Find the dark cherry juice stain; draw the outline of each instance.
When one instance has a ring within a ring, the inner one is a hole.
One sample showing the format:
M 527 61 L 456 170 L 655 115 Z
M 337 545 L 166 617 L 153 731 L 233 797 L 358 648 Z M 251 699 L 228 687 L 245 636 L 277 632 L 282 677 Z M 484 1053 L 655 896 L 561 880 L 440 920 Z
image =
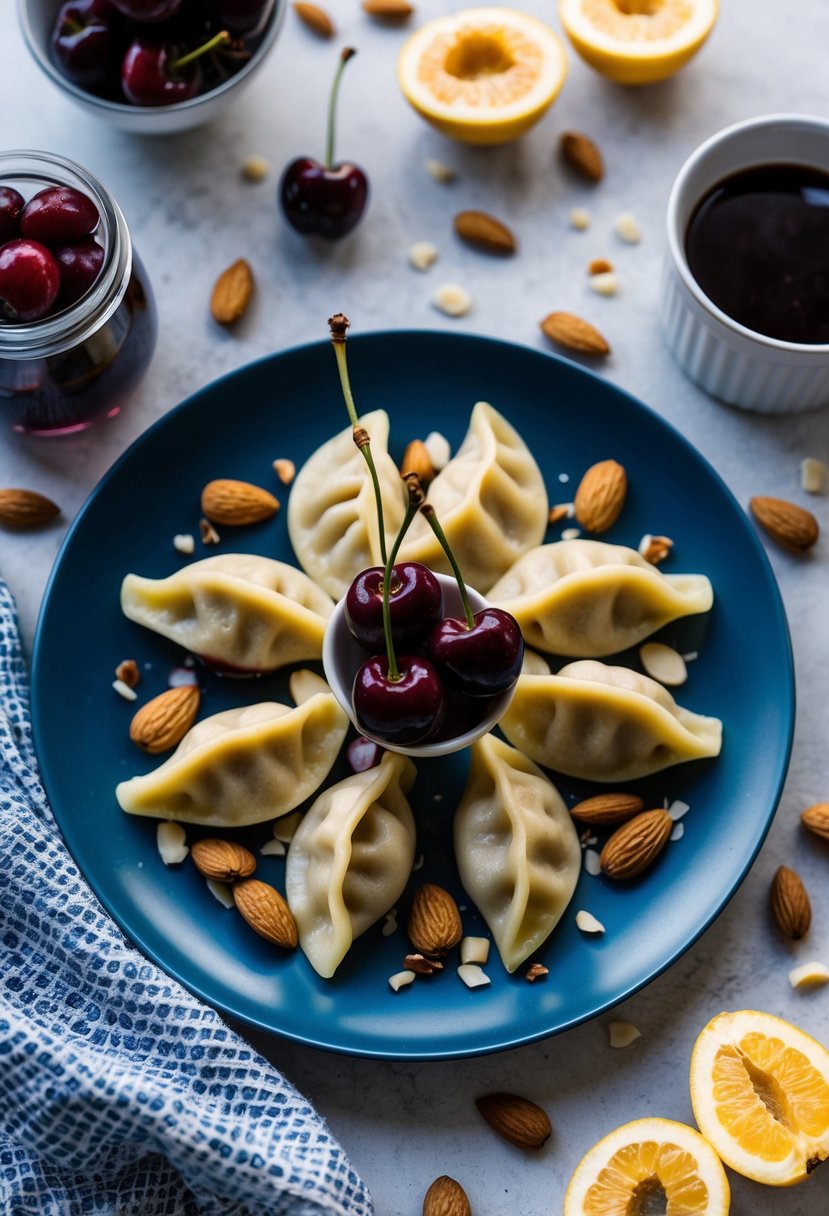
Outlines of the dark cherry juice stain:
M 732 319 L 756 333 L 799 344 L 829 344 L 829 173 L 818 168 L 794 164 L 772 164 L 743 170 L 721 181 L 703 197 L 690 219 L 686 235 L 686 253 L 691 274 L 709 299 Z

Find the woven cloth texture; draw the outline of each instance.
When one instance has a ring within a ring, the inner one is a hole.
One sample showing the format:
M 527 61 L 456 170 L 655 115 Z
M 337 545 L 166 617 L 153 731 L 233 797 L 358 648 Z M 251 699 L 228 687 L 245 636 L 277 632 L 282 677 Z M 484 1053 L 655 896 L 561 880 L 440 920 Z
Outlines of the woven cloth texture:
M 88 1216 L 322 1216 L 370 1216 L 374 1209 L 364 1186 L 318 1113 L 277 1071 L 223 1023 L 217 1014 L 137 953 L 106 914 L 79 873 L 60 836 L 40 781 L 32 741 L 27 679 L 12 597 L 0 580 L 0 1156 L 0 1211 L 5 1216 Z

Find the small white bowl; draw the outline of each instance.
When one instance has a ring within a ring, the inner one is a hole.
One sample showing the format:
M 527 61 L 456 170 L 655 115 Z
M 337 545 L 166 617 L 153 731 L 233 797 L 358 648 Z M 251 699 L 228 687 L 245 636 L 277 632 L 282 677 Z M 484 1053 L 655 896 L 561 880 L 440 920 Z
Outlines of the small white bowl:
M 490 731 L 504 714 L 514 694 L 515 685 L 490 703 L 489 712 L 475 727 L 460 735 L 430 743 L 426 742 L 411 746 L 393 745 L 379 737 L 371 735 L 357 722 L 352 703 L 352 687 L 357 670 L 367 657 L 367 652 L 352 638 L 345 620 L 345 599 L 336 605 L 327 627 L 323 643 L 322 663 L 328 683 L 337 700 L 362 735 L 373 740 L 387 750 L 419 757 L 438 757 L 462 750 Z M 443 589 L 444 603 L 444 616 L 464 618 L 461 598 L 454 578 L 441 574 L 435 574 Z M 488 601 L 471 587 L 466 589 L 474 613 L 488 606 Z
M 683 370 L 711 396 L 742 408 L 770 414 L 800 412 L 829 404 L 829 344 L 797 344 L 753 332 L 723 313 L 702 291 L 690 271 L 685 252 L 686 227 L 699 201 L 720 181 L 748 167 L 776 164 L 805 164 L 829 172 L 829 120 L 801 115 L 777 114 L 755 118 L 724 129 L 704 142 L 683 165 L 671 191 L 667 212 L 668 247 L 662 277 L 661 319 L 666 342 Z
M 86 112 L 122 130 L 137 134 L 169 134 L 192 128 L 212 120 L 234 103 L 261 68 L 278 35 L 287 7 L 287 0 L 275 0 L 274 6 L 258 47 L 244 66 L 219 86 L 191 99 L 167 106 L 143 107 L 101 98 L 77 86 L 64 76 L 54 62 L 50 52 L 50 32 L 62 0 L 18 0 L 18 18 L 28 48 L 38 65 L 60 91 Z

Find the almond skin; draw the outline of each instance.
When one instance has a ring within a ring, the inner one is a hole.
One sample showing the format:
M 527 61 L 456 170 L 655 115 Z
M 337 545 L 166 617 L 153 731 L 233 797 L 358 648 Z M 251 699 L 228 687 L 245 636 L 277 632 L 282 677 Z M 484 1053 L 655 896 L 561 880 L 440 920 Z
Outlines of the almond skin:
M 593 140 L 579 132 L 570 131 L 562 133 L 560 141 L 561 153 L 566 162 L 583 177 L 592 182 L 599 182 L 604 177 L 604 163 L 600 150 Z
M 422 1211 L 422 1216 L 471 1216 L 471 1206 L 464 1190 L 458 1182 L 447 1175 L 443 1175 L 435 1179 L 428 1189 L 424 1197 Z
M 200 691 L 198 685 L 192 684 L 169 689 L 145 704 L 133 717 L 129 732 L 131 740 L 149 754 L 158 754 L 176 746 L 192 726 L 198 712 L 200 701 Z
M 428 451 L 422 440 L 416 438 L 408 444 L 401 462 L 400 471 L 402 476 L 408 473 L 417 473 L 421 486 L 425 489 L 435 476 L 435 471 Z
M 801 816 L 801 822 L 811 833 L 829 842 L 829 803 L 818 803 L 806 809 Z
M 621 880 L 637 877 L 655 860 L 666 844 L 673 828 L 673 821 L 667 811 L 659 809 L 641 812 L 618 828 L 607 841 L 600 855 L 601 869 L 608 877 Z
M 549 313 L 540 323 L 540 327 L 545 336 L 558 345 L 568 350 L 581 354 L 599 357 L 608 355 L 611 349 L 606 339 L 594 326 L 575 315 L 568 312 L 558 311 Z
M 205 877 L 220 882 L 229 883 L 251 876 L 256 868 L 256 861 L 252 853 L 242 845 L 232 841 L 215 838 L 204 838 L 191 846 L 191 856 L 199 872 Z
M 239 259 L 224 270 L 215 283 L 211 299 L 211 313 L 216 322 L 222 325 L 231 325 L 240 319 L 247 310 L 254 290 L 254 279 L 251 267 L 245 259 Z
M 295 949 L 298 939 L 296 923 L 287 903 L 280 893 L 270 885 L 254 878 L 246 878 L 234 883 L 233 890 L 235 904 L 243 918 L 260 936 L 277 945 L 287 949 Z
M 453 225 L 455 233 L 467 243 L 486 252 L 504 255 L 510 255 L 516 251 L 517 243 L 513 233 L 506 225 L 486 212 L 471 209 L 458 212 L 454 218 Z
M 301 21 L 314 33 L 319 37 L 327 39 L 333 37 L 335 30 L 334 23 L 327 12 L 315 4 L 297 1 L 293 5 L 294 10 Z
M 60 515 L 60 509 L 53 501 L 34 491 L 17 488 L 0 489 L 0 525 L 16 529 L 27 529 L 41 527 L 50 523 Z
M 606 531 L 615 523 L 623 508 L 627 492 L 627 479 L 624 467 L 614 460 L 605 460 L 591 466 L 584 475 L 575 494 L 574 503 L 576 519 L 588 532 L 599 533 Z
M 260 522 L 273 516 L 279 509 L 279 501 L 265 489 L 247 482 L 230 479 L 218 479 L 208 483 L 203 489 L 201 497 L 201 508 L 204 515 L 215 524 L 233 526 L 242 526 Z
M 774 875 L 770 893 L 770 903 L 773 916 L 782 933 L 793 940 L 799 940 L 807 934 L 811 924 L 811 905 L 807 891 L 799 875 L 792 869 L 786 866 L 780 866 Z
M 778 543 L 791 550 L 803 553 L 815 544 L 819 536 L 819 525 L 814 515 L 804 508 L 785 500 L 767 496 L 751 498 L 749 505 L 752 514 L 761 527 Z
M 409 916 L 407 929 L 410 940 L 416 951 L 427 956 L 441 956 L 459 942 L 462 935 L 462 926 L 459 912 L 454 899 L 445 889 L 435 884 L 424 884 L 415 894 Z
M 548 1140 L 552 1132 L 551 1124 L 546 1112 L 534 1102 L 521 1096 L 505 1093 L 495 1093 L 477 1098 L 475 1104 L 482 1116 L 501 1137 L 520 1148 L 529 1149 L 538 1149 Z
M 570 812 L 573 817 L 589 825 L 602 826 L 619 824 L 628 820 L 644 809 L 644 800 L 633 794 L 608 792 L 583 800 L 572 807 Z
M 388 20 L 402 20 L 411 16 L 414 11 L 414 7 L 405 0 L 363 0 L 362 9 L 371 16 Z

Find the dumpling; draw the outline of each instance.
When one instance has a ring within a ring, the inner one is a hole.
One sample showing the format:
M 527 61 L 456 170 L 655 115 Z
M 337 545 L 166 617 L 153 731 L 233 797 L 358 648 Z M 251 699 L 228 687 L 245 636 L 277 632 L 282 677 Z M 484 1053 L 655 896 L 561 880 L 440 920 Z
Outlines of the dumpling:
M 719 719 L 702 716 L 680 707 L 664 687 L 648 677 L 620 666 L 609 666 L 595 660 L 583 660 L 566 665 L 556 675 L 520 676 L 511 702 L 499 725 L 509 741 L 537 763 L 574 777 L 601 782 L 631 781 L 681 762 L 720 754 L 722 725 Z
M 380 765 L 350 777 L 322 792 L 305 815 L 289 846 L 285 884 L 288 902 L 297 923 L 300 944 L 314 969 L 325 978 L 331 978 L 355 939 L 388 912 L 402 893 L 415 860 L 416 826 L 406 795 L 415 780 L 416 770 L 410 758 L 387 751 Z
M 543 476 L 526 444 L 505 418 L 486 402 L 478 402 L 472 411 L 469 430 L 458 452 L 433 481 L 427 496 L 456 556 L 466 582 L 483 594 L 528 550 L 541 543 L 547 526 L 548 502 Z M 402 558 L 419 561 L 440 572 L 451 574 L 451 568 L 427 521 L 420 513 L 415 519 L 401 549 Z
M 576 539 L 542 545 L 524 554 L 487 594 L 491 603 L 508 611 L 517 619 L 527 644 L 551 653 L 575 657 L 599 657 L 614 654 L 640 642 L 661 627 L 681 617 L 708 611 L 714 602 L 710 581 L 704 575 L 664 574 L 633 549 L 597 541 Z
M 301 468 L 292 486 L 288 507 L 289 536 L 298 560 L 306 572 L 337 601 L 344 596 L 354 577 L 363 569 L 381 564 L 378 520 L 372 481 L 364 457 L 353 441 L 350 425 L 321 445 Z M 390 548 L 403 520 L 407 499 L 404 483 L 388 452 L 389 418 L 384 410 L 376 410 L 362 417 L 359 422 L 368 432 L 382 496 L 387 546 Z
M 127 618 L 168 638 L 203 658 L 209 665 L 241 674 L 259 674 L 288 664 L 321 658 L 323 636 L 334 606 L 330 597 L 299 569 L 274 559 L 244 554 L 223 554 L 189 564 L 167 578 L 155 580 L 128 573 L 121 586 L 121 607 Z
M 573 895 L 580 872 L 581 850 L 575 825 L 554 785 L 531 760 L 490 733 L 472 745 L 469 778 L 454 819 L 454 851 L 463 887 L 479 909 L 493 935 L 505 968 L 511 973 L 543 943 L 555 927 Z
M 348 719 L 323 680 L 308 672 L 291 688 L 300 687 L 305 698 L 294 708 L 271 701 L 224 711 L 202 720 L 190 729 L 173 754 L 154 771 L 120 783 L 114 792 L 121 809 L 132 814 L 199 824 L 215 828 L 234 828 L 266 821 L 288 813 L 318 791 L 336 759 L 348 729 Z

